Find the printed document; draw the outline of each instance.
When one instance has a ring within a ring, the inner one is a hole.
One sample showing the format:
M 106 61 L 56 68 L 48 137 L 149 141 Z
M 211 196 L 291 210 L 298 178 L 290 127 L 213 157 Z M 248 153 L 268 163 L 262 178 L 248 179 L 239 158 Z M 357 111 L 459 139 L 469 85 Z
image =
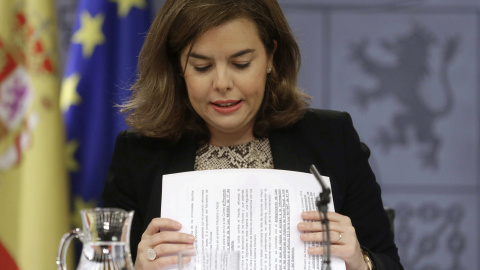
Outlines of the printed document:
M 281 170 L 265 169 L 227 169 L 223 170 L 198 171 L 164 175 L 163 180 L 161 217 L 174 219 L 182 224 L 182 232 L 193 234 L 196 238 L 195 246 L 197 250 L 239 250 L 241 254 L 241 269 L 321 269 L 322 260 L 321 256 L 307 254 L 307 248 L 320 245 L 317 243 L 304 242 L 300 240 L 300 232 L 297 228 L 298 223 L 303 221 L 300 214 L 304 211 L 316 211 L 316 199 L 321 191 L 321 186 L 312 174 Z M 331 257 L 331 269 L 345 269 L 344 261 L 336 257 Z M 328 177 L 322 177 L 325 183 L 330 189 L 330 181 Z M 334 211 L 333 199 L 328 206 L 329 211 Z

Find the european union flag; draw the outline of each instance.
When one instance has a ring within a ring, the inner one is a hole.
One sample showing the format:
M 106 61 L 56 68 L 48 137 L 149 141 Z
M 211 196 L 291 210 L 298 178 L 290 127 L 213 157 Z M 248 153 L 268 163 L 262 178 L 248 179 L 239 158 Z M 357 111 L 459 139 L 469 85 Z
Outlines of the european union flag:
M 70 175 L 74 211 L 73 216 L 77 219 L 74 225 L 81 228 L 79 209 L 98 207 L 106 173 L 108 168 L 113 150 L 116 134 L 126 128 L 124 118 L 115 105 L 120 104 L 127 100 L 130 92 L 126 90 L 134 83 L 136 76 L 137 57 L 150 23 L 150 5 L 149 0 L 79 0 L 76 15 L 62 87 L 61 104 L 67 131 L 67 156 L 66 160 Z

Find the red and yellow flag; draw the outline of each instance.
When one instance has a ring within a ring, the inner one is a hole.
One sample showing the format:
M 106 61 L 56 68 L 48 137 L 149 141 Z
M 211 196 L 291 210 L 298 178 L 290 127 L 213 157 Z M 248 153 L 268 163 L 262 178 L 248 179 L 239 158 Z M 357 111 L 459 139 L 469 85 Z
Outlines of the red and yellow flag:
M 64 134 L 59 104 L 60 78 L 57 55 L 56 40 L 56 28 L 54 0 L 2 0 L 0 11 L 0 268 L 5 270 L 16 269 L 54 269 L 58 245 L 61 238 L 70 228 L 69 222 L 68 185 L 65 163 Z

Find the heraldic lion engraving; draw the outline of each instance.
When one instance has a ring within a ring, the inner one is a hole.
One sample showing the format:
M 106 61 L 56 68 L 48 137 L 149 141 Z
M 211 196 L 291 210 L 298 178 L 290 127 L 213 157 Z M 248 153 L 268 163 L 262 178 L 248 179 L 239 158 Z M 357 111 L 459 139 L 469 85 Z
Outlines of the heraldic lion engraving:
M 434 36 L 419 25 L 415 25 L 410 32 L 397 38 L 393 41 L 381 40 L 381 46 L 396 58 L 395 64 L 389 65 L 379 62 L 366 54 L 368 43 L 366 39 L 351 45 L 352 59 L 360 64 L 363 71 L 377 80 L 374 89 L 368 89 L 356 86 L 355 93 L 355 102 L 365 109 L 371 100 L 390 97 L 395 99 L 401 106 L 402 110 L 394 114 L 391 130 L 384 127 L 380 129 L 377 142 L 381 145 L 384 150 L 389 150 L 395 145 L 405 146 L 408 142 L 409 128 L 413 131 L 417 142 L 421 144 L 420 155 L 424 166 L 432 168 L 438 168 L 438 153 L 441 141 L 439 135 L 434 132 L 435 121 L 451 112 L 453 107 L 453 95 L 447 72 L 448 67 L 457 51 L 459 41 L 458 37 L 449 37 L 442 48 L 441 63 L 439 76 L 443 90 L 438 88 L 438 95 L 443 94 L 445 102 L 441 107 L 436 109 L 429 107 L 421 93 L 422 82 L 430 75 L 429 58 L 432 52 L 432 46 L 438 41 Z

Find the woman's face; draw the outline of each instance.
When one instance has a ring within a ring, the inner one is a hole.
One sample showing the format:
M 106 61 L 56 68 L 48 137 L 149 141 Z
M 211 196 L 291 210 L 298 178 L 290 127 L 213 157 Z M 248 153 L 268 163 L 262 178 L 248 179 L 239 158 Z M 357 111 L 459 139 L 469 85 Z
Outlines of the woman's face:
M 256 115 L 263 100 L 267 75 L 267 68 L 272 67 L 272 61 L 273 53 L 268 55 L 258 33 L 255 23 L 249 19 L 239 18 L 225 23 L 209 30 L 202 34 L 194 43 L 186 64 L 187 56 L 190 46 L 186 47 L 181 54 L 181 61 L 189 99 L 194 109 L 206 123 L 211 135 L 210 143 L 223 146 L 244 143 L 253 139 L 253 128 Z

